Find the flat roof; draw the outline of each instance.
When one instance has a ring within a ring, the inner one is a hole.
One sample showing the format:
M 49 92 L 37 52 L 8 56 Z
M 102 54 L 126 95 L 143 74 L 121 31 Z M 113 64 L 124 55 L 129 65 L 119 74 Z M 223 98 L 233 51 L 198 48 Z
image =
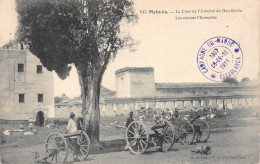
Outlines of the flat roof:
M 154 70 L 154 68 L 152 67 L 126 67 L 118 70 L 116 70 L 115 74 L 116 74 L 129 71 L 140 72 L 153 72 Z
M 173 88 L 199 88 L 197 87 L 203 88 L 207 88 L 212 87 L 210 88 L 221 87 L 251 87 L 249 86 L 256 87 L 260 85 L 254 80 L 252 80 L 248 82 L 238 82 L 238 84 L 236 85 L 232 85 L 228 83 L 219 82 L 205 83 L 194 82 L 186 83 L 155 83 L 155 88 L 157 89 L 168 88 L 166 89 Z

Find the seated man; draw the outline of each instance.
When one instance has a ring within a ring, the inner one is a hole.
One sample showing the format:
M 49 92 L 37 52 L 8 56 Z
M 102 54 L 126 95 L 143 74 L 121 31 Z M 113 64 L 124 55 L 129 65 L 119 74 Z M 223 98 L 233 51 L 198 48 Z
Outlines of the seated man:
M 161 115 L 159 115 L 155 110 L 153 118 L 154 120 L 155 125 L 152 126 L 151 129 L 152 130 L 154 131 L 154 134 L 150 134 L 152 143 L 153 143 L 153 146 L 158 146 L 158 143 L 155 142 L 154 138 L 157 138 L 158 135 L 160 135 L 159 131 L 156 130 L 163 128 L 165 126 L 165 122 L 163 121 L 164 115 L 164 114 L 163 112 L 161 117 Z
M 77 127 L 76 123 L 74 119 L 75 119 L 75 115 L 72 111 L 70 114 L 70 118 L 68 122 L 67 129 L 66 127 L 66 131 L 65 133 L 71 134 L 77 132 Z M 73 137 L 69 137 L 69 141 L 71 142 L 69 142 L 70 146 L 71 146 L 77 142 L 77 136 L 71 136 Z
M 74 119 L 75 117 L 75 115 L 72 111 L 70 114 L 70 118 L 68 122 L 68 124 L 66 130 L 67 130 L 66 133 L 70 133 L 68 134 L 74 133 L 78 130 L 77 129 L 76 123 Z
M 164 117 L 164 113 L 163 112 L 161 117 L 155 110 L 153 118 L 155 123 L 156 124 L 152 126 L 151 129 L 152 130 L 156 133 L 158 134 L 158 131 L 155 130 L 158 129 L 163 128 L 164 124 L 165 126 L 164 121 L 162 121 Z

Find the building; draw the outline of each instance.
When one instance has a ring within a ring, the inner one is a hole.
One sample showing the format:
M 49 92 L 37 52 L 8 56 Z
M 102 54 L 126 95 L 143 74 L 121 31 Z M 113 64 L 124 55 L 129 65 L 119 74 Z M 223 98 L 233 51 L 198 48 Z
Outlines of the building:
M 82 98 L 80 97 L 76 97 L 72 99 L 71 99 L 65 96 L 67 95 L 62 95 L 61 97 L 62 101 L 55 103 L 55 118 L 68 118 L 71 111 L 72 111 L 75 113 L 76 117 L 78 117 L 82 115 L 81 113 L 82 109 Z M 103 104 L 105 99 L 109 97 L 115 97 L 115 91 L 113 91 L 105 87 L 101 86 L 100 95 L 100 104 Z M 102 110 L 102 105 L 100 105 L 100 110 Z M 101 116 L 103 116 L 102 113 Z
M 140 68 L 134 67 L 127 67 L 118 70 L 115 72 L 116 78 L 116 96 L 119 97 L 139 97 L 148 96 L 154 93 L 155 86 L 154 73 L 154 68 L 152 67 L 144 67 Z
M 233 85 L 225 83 L 218 83 L 214 82 L 208 83 L 155 83 L 154 72 L 154 67 L 128 67 L 117 70 L 115 73 L 116 79 L 116 91 L 112 91 L 101 86 L 100 107 L 101 116 L 127 115 L 128 111 L 134 111 L 143 108 L 143 109 L 158 108 L 162 109 L 169 108 L 172 112 L 175 108 L 182 109 L 204 109 L 210 106 L 215 108 L 222 109 L 231 103 L 234 105 L 258 102 L 257 96 L 260 88 L 257 80 L 246 81 L 244 82 L 239 82 L 238 85 Z M 81 98 L 79 97 L 75 99 L 55 104 L 55 109 L 57 118 L 63 118 L 68 116 L 70 111 L 76 112 L 76 115 L 81 115 L 82 106 L 81 105 Z
M 116 78 L 116 98 L 126 98 L 149 97 L 167 97 L 172 96 L 176 97 L 189 96 L 196 96 L 231 95 L 241 95 L 248 94 L 256 92 L 256 87 L 258 87 L 257 81 L 244 82 L 240 82 L 239 85 L 232 85 L 225 83 L 218 83 L 214 82 L 208 83 L 194 83 L 196 82 L 188 83 L 155 83 L 154 72 L 154 67 L 127 67 L 118 70 L 115 72 Z
M 155 83 L 154 70 L 152 67 L 128 67 L 117 70 L 115 73 L 116 77 L 116 96 L 104 98 L 104 103 L 101 109 L 107 113 L 106 115 L 125 114 L 131 111 L 140 109 L 159 108 L 163 109 L 167 108 L 172 111 L 176 108 L 181 109 L 204 109 L 210 106 L 215 108 L 222 109 L 226 108 L 227 104 L 241 104 L 241 102 L 254 104 L 258 101 L 259 83 L 257 80 L 246 81 L 244 82 L 239 82 L 238 85 L 233 85 L 226 83 L 218 83 L 214 82 L 208 83 Z
M 0 119 L 13 120 L 28 120 L 30 117 L 43 126 L 44 122 L 47 118 L 51 118 L 55 116 L 54 109 L 54 84 L 53 73 L 44 68 L 41 63 L 39 59 L 27 50 L 23 48 L 23 46 L 19 44 L 10 44 L 7 46 L 5 46 L 0 49 L 0 75 L 1 73 L 0 82 Z

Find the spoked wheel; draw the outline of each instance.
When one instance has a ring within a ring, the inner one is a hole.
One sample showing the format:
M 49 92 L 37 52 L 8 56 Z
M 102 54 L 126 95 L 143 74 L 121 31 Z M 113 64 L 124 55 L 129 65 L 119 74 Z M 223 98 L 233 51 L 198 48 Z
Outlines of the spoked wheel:
M 148 146 L 149 136 L 149 135 L 148 131 L 144 123 L 137 121 L 133 121 L 128 127 L 126 131 L 126 141 L 128 146 L 130 150 L 133 154 L 141 154 L 145 152 Z
M 192 144 L 195 136 L 194 129 L 193 125 L 187 121 L 185 121 L 181 122 L 178 126 L 178 135 L 179 139 L 182 143 L 191 144 Z
M 198 142 L 205 142 L 209 139 L 210 133 L 210 129 L 209 125 L 206 121 L 202 120 L 198 120 L 194 123 L 195 135 L 195 140 Z
M 72 153 L 73 159 L 76 161 L 82 161 L 86 159 L 89 153 L 90 145 L 90 140 L 87 134 L 83 131 L 81 131 L 79 135 L 78 134 L 77 138 L 72 138 L 68 139 L 71 140 L 68 142 L 72 142 L 72 147 L 70 149 Z
M 57 163 L 65 164 L 68 154 L 68 145 L 66 140 L 62 134 L 57 132 L 55 133 L 50 134 L 47 140 L 46 145 L 46 153 L 49 158 L 50 162 Z
M 162 151 L 169 151 L 172 147 L 174 143 L 175 139 L 174 141 L 174 128 L 172 124 L 167 120 L 163 120 L 158 122 L 160 123 L 158 124 L 162 124 L 163 126 L 159 132 L 161 134 L 160 139 L 161 137 L 161 147 Z

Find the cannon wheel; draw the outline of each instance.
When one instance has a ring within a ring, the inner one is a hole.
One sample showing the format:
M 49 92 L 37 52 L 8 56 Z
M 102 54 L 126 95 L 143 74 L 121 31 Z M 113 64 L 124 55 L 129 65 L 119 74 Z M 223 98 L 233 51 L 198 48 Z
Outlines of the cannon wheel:
M 198 142 L 205 142 L 209 139 L 210 133 L 210 129 L 209 125 L 206 121 L 202 120 L 198 120 L 194 123 L 195 133 L 195 140 Z
M 137 121 L 133 121 L 128 127 L 126 131 L 126 141 L 128 146 L 130 150 L 133 154 L 143 154 L 146 150 L 148 148 L 149 138 L 149 134 L 146 126 L 143 122 Z
M 161 130 L 161 147 L 162 151 L 169 151 L 172 147 L 174 143 L 175 139 L 174 141 L 174 126 L 167 120 L 163 120 L 159 122 L 160 124 L 160 122 L 165 124 Z
M 90 147 L 90 140 L 87 134 L 83 131 L 81 131 L 79 135 L 74 139 L 77 139 L 77 142 L 74 144 L 73 145 L 70 149 L 72 153 L 73 157 L 74 160 L 77 161 L 81 161 L 85 160 L 88 156 Z
M 46 153 L 49 158 L 51 161 L 52 162 L 64 164 L 66 161 L 68 154 L 68 145 L 66 140 L 62 134 L 57 132 L 50 134 L 47 139 L 46 144 Z
M 178 134 L 179 140 L 183 143 L 192 144 L 195 136 L 194 128 L 192 124 L 187 121 L 182 121 L 178 126 Z

